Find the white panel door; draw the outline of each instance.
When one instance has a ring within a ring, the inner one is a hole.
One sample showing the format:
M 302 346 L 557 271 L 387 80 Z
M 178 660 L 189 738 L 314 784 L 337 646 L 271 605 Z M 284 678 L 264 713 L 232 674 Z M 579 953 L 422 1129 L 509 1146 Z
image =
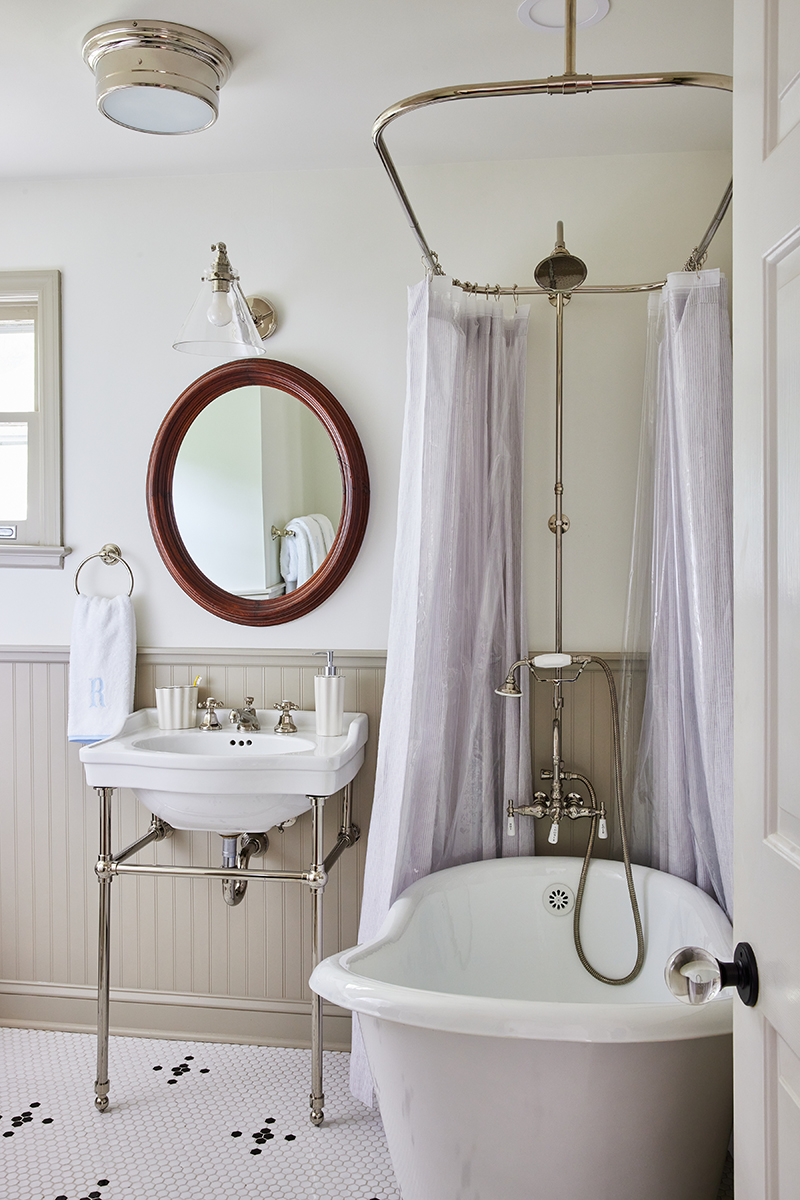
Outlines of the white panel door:
M 734 1006 L 736 1200 L 797 1200 L 800 1196 L 800 0 L 735 0 L 734 181 L 734 445 L 736 618 L 735 627 L 735 934 L 754 947 L 762 982 L 757 1007 Z

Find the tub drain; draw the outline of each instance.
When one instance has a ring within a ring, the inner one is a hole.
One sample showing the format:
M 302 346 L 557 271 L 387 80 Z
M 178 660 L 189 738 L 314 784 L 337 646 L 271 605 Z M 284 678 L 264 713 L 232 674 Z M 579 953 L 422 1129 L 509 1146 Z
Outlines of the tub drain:
M 546 908 L 555 915 L 565 915 L 572 911 L 575 901 L 574 894 L 571 888 L 564 884 L 555 884 L 548 887 L 543 894 L 543 902 Z

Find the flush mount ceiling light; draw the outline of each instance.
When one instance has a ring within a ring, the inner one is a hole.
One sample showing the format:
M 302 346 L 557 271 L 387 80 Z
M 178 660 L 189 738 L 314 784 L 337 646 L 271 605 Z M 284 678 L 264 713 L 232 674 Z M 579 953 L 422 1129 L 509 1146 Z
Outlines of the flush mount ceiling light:
M 564 0 L 524 0 L 518 10 L 518 17 L 523 24 L 540 31 L 559 31 L 565 29 L 565 9 Z M 607 15 L 610 5 L 610 0 L 577 0 L 577 28 L 584 28 L 597 23 Z
M 121 20 L 100 25 L 87 34 L 83 44 L 83 58 L 96 76 L 97 106 L 106 117 L 124 127 L 151 134 L 181 134 L 199 131 L 213 125 L 218 115 L 218 94 L 231 72 L 232 60 L 228 50 L 212 37 L 190 27 L 165 21 L 145 20 Z
M 228 258 L 225 243 L 219 242 L 211 247 L 215 254 L 210 269 L 203 275 L 200 292 L 173 347 L 184 352 L 228 357 L 252 357 L 266 354 L 262 342 L 276 331 L 277 321 L 273 306 L 265 298 L 257 296 L 245 297 L 239 285 L 239 276 L 232 267 Z

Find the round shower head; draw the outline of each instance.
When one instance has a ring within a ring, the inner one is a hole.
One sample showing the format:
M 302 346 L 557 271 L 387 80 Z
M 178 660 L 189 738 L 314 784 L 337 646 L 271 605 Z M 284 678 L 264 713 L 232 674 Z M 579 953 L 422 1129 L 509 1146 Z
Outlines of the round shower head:
M 557 225 L 557 236 L 556 245 L 551 255 L 540 262 L 534 270 L 534 279 L 539 287 L 552 292 L 570 292 L 581 285 L 586 279 L 588 271 L 584 262 L 568 252 L 564 244 L 563 223 L 559 221 Z

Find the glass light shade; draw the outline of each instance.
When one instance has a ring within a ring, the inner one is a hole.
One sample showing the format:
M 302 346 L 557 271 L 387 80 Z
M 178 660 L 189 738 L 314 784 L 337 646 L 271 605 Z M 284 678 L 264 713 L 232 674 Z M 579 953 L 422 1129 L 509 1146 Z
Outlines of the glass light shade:
M 204 276 L 199 294 L 173 347 L 177 350 L 204 355 L 230 358 L 259 356 L 267 354 L 255 325 L 245 298 L 237 281 L 232 281 L 228 293 L 213 292 L 212 279 Z M 229 302 L 230 320 L 224 324 L 220 324 L 220 295 L 225 295 Z
M 148 133 L 163 134 L 178 134 L 196 132 L 209 127 L 216 119 L 216 109 L 202 98 L 173 87 L 169 87 L 138 84 L 134 86 L 118 87 L 104 95 L 99 102 L 100 110 L 114 122 L 128 128 Z

